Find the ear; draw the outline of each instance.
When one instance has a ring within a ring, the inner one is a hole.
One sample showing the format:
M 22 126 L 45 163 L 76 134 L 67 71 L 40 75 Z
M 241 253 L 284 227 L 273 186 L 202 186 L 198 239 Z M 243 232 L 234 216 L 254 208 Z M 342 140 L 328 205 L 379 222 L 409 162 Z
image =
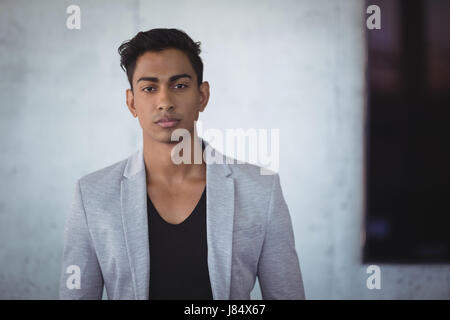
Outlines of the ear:
M 137 116 L 137 112 L 135 107 L 134 104 L 134 95 L 132 90 L 131 89 L 127 89 L 126 92 L 126 101 L 128 108 L 134 117 L 136 117 Z
M 209 100 L 210 92 L 209 83 L 206 81 L 205 81 L 200 85 L 199 90 L 200 92 L 199 109 L 200 112 L 203 112 Z

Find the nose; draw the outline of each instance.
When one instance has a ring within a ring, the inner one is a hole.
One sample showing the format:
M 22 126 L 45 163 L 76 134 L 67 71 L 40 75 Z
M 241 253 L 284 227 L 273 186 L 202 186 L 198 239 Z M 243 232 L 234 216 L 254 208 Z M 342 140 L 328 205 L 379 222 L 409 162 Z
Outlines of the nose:
M 174 109 L 174 106 L 171 99 L 170 94 L 167 88 L 161 88 L 158 96 L 158 102 L 157 106 L 158 110 L 170 110 Z

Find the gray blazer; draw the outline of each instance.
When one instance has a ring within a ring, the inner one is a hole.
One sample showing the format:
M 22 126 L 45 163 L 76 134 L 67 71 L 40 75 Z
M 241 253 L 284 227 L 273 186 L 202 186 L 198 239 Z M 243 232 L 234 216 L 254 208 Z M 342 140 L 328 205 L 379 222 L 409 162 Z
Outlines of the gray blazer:
M 209 147 L 215 152 L 215 158 L 221 156 L 225 164 L 207 164 L 206 176 L 207 204 L 207 261 L 213 296 L 215 300 L 249 299 L 257 275 L 263 299 L 304 299 L 305 295 L 298 257 L 296 252 L 292 224 L 288 208 L 283 197 L 278 174 L 260 175 L 260 167 L 246 163 L 230 163 L 234 161 Z M 142 148 L 128 158 L 82 177 L 77 182 L 73 201 L 65 224 L 63 259 L 59 294 L 61 299 L 101 299 L 104 286 L 109 299 L 149 299 L 149 288 L 151 284 L 149 277 L 151 265 L 148 236 L 146 174 Z

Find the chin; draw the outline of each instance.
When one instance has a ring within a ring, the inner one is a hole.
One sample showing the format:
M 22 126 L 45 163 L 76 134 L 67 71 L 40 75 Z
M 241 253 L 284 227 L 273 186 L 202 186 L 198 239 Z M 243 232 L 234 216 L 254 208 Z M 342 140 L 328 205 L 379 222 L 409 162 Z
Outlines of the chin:
M 171 138 L 173 131 L 174 131 L 181 128 L 175 127 L 170 129 L 172 130 L 165 130 L 165 132 L 153 132 L 148 134 L 148 135 L 151 139 L 160 143 L 171 144 L 175 145 L 183 141 L 183 137 L 178 137 L 179 140 L 172 140 Z M 184 128 L 184 129 L 189 131 L 188 129 Z M 191 134 L 192 136 L 192 132 L 188 132 Z
M 180 141 L 175 140 L 171 140 L 171 133 L 168 134 L 163 136 L 164 137 L 159 137 L 158 139 L 154 139 L 162 143 L 171 144 L 176 144 L 182 141 L 182 139 L 180 139 Z

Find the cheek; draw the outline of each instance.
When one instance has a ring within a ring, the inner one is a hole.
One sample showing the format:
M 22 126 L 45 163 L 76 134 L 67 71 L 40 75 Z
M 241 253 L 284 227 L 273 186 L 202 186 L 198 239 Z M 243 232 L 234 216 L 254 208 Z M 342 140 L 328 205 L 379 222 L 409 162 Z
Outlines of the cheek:
M 190 109 L 197 108 L 198 108 L 199 103 L 199 99 L 198 95 L 194 92 L 190 91 L 191 92 L 186 92 L 183 94 L 175 95 L 174 100 L 177 104 L 181 106 L 183 104 L 184 108 L 189 107 Z
M 141 107 L 146 106 L 152 103 L 151 98 L 150 96 L 145 94 L 141 92 L 137 94 L 136 93 L 135 100 L 135 104 L 136 104 Z
M 152 110 L 154 110 L 154 103 L 152 100 L 145 96 L 137 96 L 135 99 L 135 106 L 141 118 L 151 120 L 152 116 Z

